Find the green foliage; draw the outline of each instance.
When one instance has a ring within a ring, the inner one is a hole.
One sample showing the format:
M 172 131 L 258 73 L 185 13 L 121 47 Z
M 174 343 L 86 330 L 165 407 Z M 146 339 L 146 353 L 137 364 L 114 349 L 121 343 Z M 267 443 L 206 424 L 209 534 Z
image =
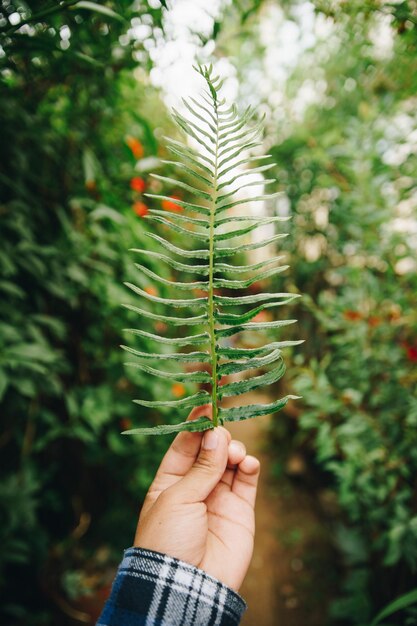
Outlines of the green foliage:
M 119 281 L 136 279 L 127 250 L 134 246 L 149 246 L 141 219 L 131 208 L 143 197 L 129 186 L 138 176 L 148 185 L 147 163 L 158 166 L 155 124 L 169 130 L 170 122 L 156 92 L 132 78 L 134 46 L 118 42 L 130 25 L 103 14 L 53 3 L 55 11 L 43 17 L 37 15 L 45 3 L 31 3 L 31 9 L 6 1 L 1 5 L 0 38 L 6 54 L 0 57 L 0 96 L 1 100 L 0 185 L 0 399 L 1 403 L 0 468 L 0 623 L 7 625 L 69 623 L 64 606 L 74 604 L 66 595 L 66 572 L 91 567 L 100 573 L 119 561 L 121 551 L 132 541 L 136 511 L 165 448 L 164 442 L 122 438 L 119 432 L 133 425 L 138 408 L 131 402 L 137 389 L 151 398 L 165 397 L 171 392 L 172 380 L 155 381 L 145 372 L 125 371 L 119 345 L 123 340 L 120 328 L 131 325 L 136 314 L 120 307 L 121 298 L 133 305 Z M 29 22 L 20 32 L 3 22 L 16 10 Z M 107 5 L 130 19 L 129 3 L 120 2 Z M 71 31 L 68 49 L 60 48 L 61 30 L 67 26 Z M 149 341 L 142 337 L 137 346 L 149 353 Z M 152 333 L 155 321 L 149 319 L 141 328 Z M 176 410 L 165 411 L 165 420 L 176 420 Z M 143 3 L 135 14 L 152 15 Z M 148 410 L 147 419 L 152 424 L 159 416 Z M 146 289 L 150 282 L 144 275 L 139 284 Z M 159 27 L 160 12 L 151 26 Z M 84 59 L 87 54 L 98 63 L 94 64 Z
M 416 484 L 417 461 L 416 394 L 417 383 L 415 225 L 417 219 L 414 172 L 416 163 L 414 140 L 409 134 L 416 122 L 414 99 L 416 83 L 415 30 L 408 21 L 401 34 L 390 21 L 386 39 L 392 39 L 392 50 L 384 56 L 376 50 L 375 35 L 381 25 L 377 13 L 366 22 L 360 20 L 362 7 L 346 7 L 347 16 L 340 4 L 332 37 L 317 44 L 288 81 L 290 103 L 308 76 L 325 82 L 326 92 L 318 104 L 307 107 L 303 118 L 285 130 L 285 138 L 271 150 L 277 163 L 276 174 L 294 217 L 292 236 L 284 243 L 291 254 L 292 276 L 305 295 L 297 305 L 296 315 L 307 340 L 302 355 L 298 355 L 290 368 L 294 390 L 303 396 L 303 409 L 296 413 L 298 431 L 294 443 L 312 448 L 317 466 L 336 494 L 344 530 L 336 537 L 347 568 L 340 599 L 334 604 L 332 616 L 335 623 L 366 624 L 387 601 L 409 591 L 417 567 Z M 354 537 L 360 541 L 361 551 L 353 560 L 348 549 Z
M 181 373 L 158 369 L 135 362 L 129 364 L 158 377 L 193 383 L 211 383 L 211 392 L 198 392 L 180 400 L 135 401 L 148 407 L 189 407 L 212 404 L 212 421 L 206 416 L 171 426 L 127 430 L 124 434 L 163 434 L 185 430 L 206 430 L 228 421 L 242 420 L 279 411 L 293 396 L 289 396 L 265 405 L 246 405 L 224 408 L 219 405 L 222 398 L 240 395 L 277 382 L 284 375 L 285 369 L 280 349 L 289 342 L 274 341 L 255 350 L 240 348 L 238 355 L 221 340 L 246 331 L 254 332 L 279 328 L 291 324 L 296 320 L 257 322 L 252 320 L 268 307 L 279 306 L 292 300 L 295 296 L 289 293 L 259 293 L 252 295 L 226 296 L 222 290 L 243 290 L 252 284 L 280 273 L 289 266 L 274 265 L 280 258 L 273 259 L 273 268 L 270 259 L 255 266 L 262 271 L 253 274 L 253 265 L 238 266 L 238 273 L 248 274 L 246 278 L 233 279 L 234 266 L 220 262 L 247 250 L 258 249 L 283 237 L 281 233 L 269 239 L 247 244 L 234 242 L 234 246 L 222 245 L 229 240 L 237 240 L 262 225 L 285 221 L 287 218 L 273 217 L 261 219 L 231 214 L 223 218 L 225 212 L 238 205 L 273 199 L 277 194 L 264 194 L 233 201 L 234 194 L 253 183 L 241 184 L 227 192 L 237 177 L 231 172 L 233 160 L 259 144 L 260 123 L 247 127 L 255 112 L 250 107 L 241 116 L 234 105 L 228 107 L 219 94 L 221 83 L 219 77 L 213 75 L 212 67 L 199 66 L 196 70 L 205 80 L 208 90 L 199 102 L 195 100 L 184 101 L 191 118 L 174 111 L 174 119 L 182 130 L 200 146 L 198 151 L 176 140 L 168 139 L 168 148 L 185 161 L 188 173 L 195 179 L 191 185 L 166 176 L 153 176 L 162 183 L 182 188 L 207 204 L 202 204 L 175 199 L 170 202 L 184 211 L 185 215 L 178 215 L 175 211 L 165 212 L 151 210 L 148 220 L 164 225 L 169 231 L 181 234 L 181 247 L 175 246 L 167 239 L 149 234 L 165 249 L 193 262 L 203 259 L 204 263 L 191 263 L 191 273 L 200 273 L 201 280 L 185 282 L 164 278 L 140 263 L 135 266 L 155 282 L 169 288 L 170 293 L 177 291 L 194 292 L 198 289 L 204 295 L 191 298 L 159 298 L 127 282 L 128 287 L 148 300 L 170 307 L 200 312 L 197 316 L 179 318 L 136 309 L 141 318 L 159 319 L 176 328 L 173 337 L 149 333 L 141 329 L 128 329 L 134 336 L 147 338 L 165 346 L 206 346 L 206 350 L 192 357 L 197 367 L 207 364 L 210 372 Z M 260 365 L 256 356 L 262 356 L 262 366 L 273 365 L 272 369 L 261 375 L 249 375 L 242 380 L 226 383 L 224 376 L 254 370 Z M 190 267 L 158 253 L 155 258 L 189 274 Z M 229 313 L 224 308 L 257 303 L 263 304 L 243 313 Z M 184 362 L 183 353 L 162 353 L 157 360 Z M 196 333 L 178 337 L 176 327 L 181 324 L 196 327 Z M 148 197 L 165 201 L 170 199 L 168 195 L 147 193 Z M 238 162 L 242 167 L 252 160 L 248 157 Z M 124 347 L 131 354 L 141 357 L 137 350 Z M 180 172 L 185 163 L 171 162 L 174 168 L 179 165 Z M 139 251 L 144 253 L 142 263 L 146 263 L 146 251 Z M 182 247 L 195 244 L 201 247 Z M 276 182 L 273 178 L 264 183 Z
M 409 606 L 417 604 L 417 589 L 413 589 L 413 590 L 407 593 L 398 598 L 393 602 L 388 605 L 372 620 L 371 626 L 376 626 L 382 623 L 386 618 L 391 616 L 396 613 L 409 607 Z

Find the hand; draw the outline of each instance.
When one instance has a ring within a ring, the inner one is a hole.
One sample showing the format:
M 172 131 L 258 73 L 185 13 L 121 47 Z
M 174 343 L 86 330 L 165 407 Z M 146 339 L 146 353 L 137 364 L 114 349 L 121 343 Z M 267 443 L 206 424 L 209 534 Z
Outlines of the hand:
M 231 440 L 231 434 L 221 426 L 203 433 L 182 432 L 175 439 L 164 457 L 147 495 L 141 512 L 135 538 L 135 546 L 164 553 L 198 567 L 235 590 L 239 589 L 246 574 L 252 556 L 255 524 L 254 519 L 254 508 L 260 465 L 258 459 L 247 455 L 244 445 L 240 442 Z M 210 407 L 199 407 L 192 411 L 188 419 L 195 419 L 202 415 L 206 415 Z

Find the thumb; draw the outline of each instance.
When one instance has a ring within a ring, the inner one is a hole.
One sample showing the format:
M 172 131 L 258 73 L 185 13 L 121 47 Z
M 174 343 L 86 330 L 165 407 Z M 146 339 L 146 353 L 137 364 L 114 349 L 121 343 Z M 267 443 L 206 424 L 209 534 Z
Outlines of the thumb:
M 184 503 L 197 502 L 205 500 L 221 479 L 225 471 L 228 459 L 228 443 L 229 439 L 227 430 L 221 427 L 219 427 L 206 431 L 203 436 L 200 451 L 194 464 L 181 480 L 176 483 L 171 489 L 175 493 L 175 497 Z

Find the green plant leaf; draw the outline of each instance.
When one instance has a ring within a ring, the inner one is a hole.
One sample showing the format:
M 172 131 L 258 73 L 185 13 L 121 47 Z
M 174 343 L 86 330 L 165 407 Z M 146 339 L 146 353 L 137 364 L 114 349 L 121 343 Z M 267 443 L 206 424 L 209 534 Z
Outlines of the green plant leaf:
M 281 359 L 279 366 L 262 375 L 249 378 L 245 380 L 234 382 L 220 386 L 218 392 L 219 398 L 238 395 L 257 389 L 263 386 L 269 385 L 279 380 L 285 374 L 285 364 Z
M 123 435 L 157 435 L 172 434 L 184 431 L 193 432 L 201 432 L 213 428 L 213 423 L 209 417 L 204 417 L 204 416 L 194 420 L 190 420 L 176 424 L 166 425 L 160 425 L 153 427 L 145 427 L 128 430 L 121 433 Z
M 140 351 L 125 345 L 121 345 L 121 348 L 141 358 L 152 360 L 172 360 L 184 363 L 185 362 L 203 362 L 210 363 L 210 354 L 207 352 L 174 353 L 153 353 Z
M 123 307 L 132 311 L 147 318 L 165 322 L 169 324 L 176 325 L 195 325 L 204 323 L 208 318 L 207 313 L 189 318 L 185 317 L 176 317 L 159 314 L 156 314 L 150 311 L 142 309 L 133 305 L 127 304 L 122 304 Z
M 168 183 L 168 185 L 172 185 L 175 187 L 179 187 L 187 191 L 188 191 L 197 196 L 207 200 L 211 200 L 212 196 L 211 194 L 192 186 L 180 181 L 164 176 L 155 174 L 151 174 L 152 177 L 163 182 Z
M 413 589 L 413 590 L 401 596 L 386 606 L 372 621 L 370 626 L 376 626 L 382 622 L 385 618 L 390 616 L 394 613 L 398 611 L 402 610 L 417 603 L 417 589 Z
M 185 290 L 192 291 L 196 289 L 208 290 L 208 281 L 196 281 L 185 283 L 174 281 L 169 280 L 162 277 L 146 267 L 138 263 L 135 263 L 135 267 L 141 271 L 144 274 L 150 277 L 152 280 L 179 290 Z
M 226 409 L 220 408 L 219 413 L 220 420 L 223 422 L 244 420 L 260 416 L 271 414 L 280 410 L 292 399 L 299 399 L 299 396 L 288 395 L 283 398 L 268 404 L 260 404 L 243 406 Z
M 209 271 L 209 265 L 194 265 L 184 264 L 173 259 L 167 256 L 160 253 L 148 250 L 139 249 L 135 248 L 130 250 L 135 252 L 158 259 L 171 267 L 180 271 L 207 275 Z
M 180 382 L 199 383 L 211 383 L 211 376 L 206 372 L 189 372 L 185 373 L 181 372 L 172 372 L 159 370 L 142 363 L 128 362 L 124 365 L 139 369 L 157 377 L 173 380 Z
M 208 250 L 185 250 L 178 247 L 172 244 L 161 236 L 148 232 L 147 235 L 149 237 L 160 243 L 164 248 L 173 253 L 187 258 L 197 258 L 208 259 L 210 255 Z
M 216 329 L 215 334 L 217 339 L 231 336 L 239 332 L 246 331 L 253 331 L 264 330 L 274 328 L 280 328 L 294 323 L 298 320 L 280 320 L 276 321 L 255 323 L 257 322 L 249 322 L 244 324 L 233 326 L 223 329 Z
M 137 399 L 132 401 L 135 403 L 144 406 L 152 408 L 158 408 L 165 407 L 169 408 L 182 407 L 190 408 L 203 405 L 209 403 L 210 399 L 210 395 L 206 392 L 199 392 L 195 394 L 178 400 L 158 401 L 149 401 Z
M 117 13 L 113 10 L 107 6 L 86 0 L 81 0 L 73 5 L 70 9 L 84 9 L 102 14 L 113 19 L 116 19 L 122 22 L 125 22 L 125 18 Z
M 283 292 L 244 293 L 252 284 L 272 278 L 289 268 L 279 264 L 283 257 L 278 255 L 256 262 L 234 265 L 232 257 L 277 244 L 287 233 L 273 233 L 262 239 L 256 239 L 250 234 L 263 225 L 273 225 L 287 221 L 289 217 L 228 214 L 230 209 L 253 202 L 267 202 L 279 196 L 282 192 L 259 194 L 258 187 L 276 183 L 275 178 L 243 180 L 249 173 L 264 174 L 273 164 L 260 162 L 269 156 L 250 156 L 250 150 L 258 146 L 262 128 L 260 120 L 250 127 L 246 124 L 255 117 L 256 111 L 250 106 L 241 116 L 235 105 L 228 106 L 218 93 L 222 82 L 214 73 L 212 66 L 197 66 L 197 71 L 204 79 L 207 89 L 198 101 L 192 98 L 185 101 L 186 114 L 173 110 L 174 120 L 187 138 L 183 141 L 167 138 L 167 149 L 180 159 L 165 162 L 184 177 L 184 181 L 156 173 L 153 178 L 169 189 L 182 189 L 184 199 L 156 193 L 144 194 L 152 200 L 172 203 L 179 209 L 163 210 L 152 208 L 146 219 L 162 226 L 175 237 L 175 243 L 155 232 L 145 233 L 158 246 L 156 250 L 135 249 L 144 258 L 136 265 L 142 280 L 149 278 L 151 289 L 125 283 L 132 291 L 157 305 L 184 309 L 183 317 L 128 304 L 127 308 L 143 318 L 163 322 L 170 328 L 196 326 L 199 332 L 185 336 L 167 336 L 140 329 L 126 329 L 144 343 L 159 344 L 161 352 L 123 347 L 141 361 L 126 364 L 155 376 L 185 383 L 210 385 L 212 392 L 203 391 L 177 400 L 153 399 L 134 401 L 152 409 L 167 407 L 187 410 L 211 401 L 213 421 L 201 421 L 201 430 L 228 421 L 240 420 L 279 411 L 293 395 L 265 405 L 236 406 L 230 409 L 221 408 L 220 403 L 223 398 L 238 396 L 275 383 L 284 375 L 285 367 L 281 352 L 284 347 L 300 345 L 300 341 L 273 341 L 254 348 L 239 347 L 238 337 L 233 340 L 234 346 L 228 346 L 228 339 L 243 332 L 274 331 L 294 323 L 292 319 L 272 320 L 256 317 L 267 309 L 287 305 L 299 295 Z M 127 434 L 162 434 L 191 428 L 188 421 L 177 425 L 134 429 Z M 147 255 L 165 266 L 160 272 L 150 268 L 146 260 Z M 199 280 L 179 279 L 171 271 L 200 275 Z M 195 371 L 182 371 L 174 366 L 183 366 L 188 363 L 200 363 Z M 225 381 L 224 376 L 246 372 L 243 380 Z M 184 299 L 175 296 L 183 289 L 199 297 Z M 171 361 L 167 369 L 148 365 L 149 361 L 164 362 Z M 186 352 L 192 345 L 202 345 L 207 351 Z M 185 347 L 185 352 L 166 352 L 169 346 Z M 246 237 L 243 244 L 229 246 L 228 241 Z M 202 205 L 188 200 L 189 195 L 201 199 Z M 229 290 L 240 290 L 237 296 L 224 295 Z M 244 196 L 237 200 L 236 193 L 247 189 Z M 156 292 L 154 285 L 161 286 L 163 297 Z M 188 137 L 197 148 L 191 148 L 186 141 Z M 270 365 L 269 371 L 256 371 Z M 251 170 L 247 167 L 255 161 L 255 167 Z M 193 182 L 189 183 L 185 175 L 192 177 Z
M 214 280 L 214 284 L 216 288 L 243 289 L 244 289 L 261 280 L 263 280 L 273 276 L 286 270 L 290 266 L 287 265 L 283 266 L 275 267 L 244 280 L 216 279 Z
M 139 329 L 124 329 L 124 332 L 126 332 L 143 337 L 154 340 L 154 341 L 170 345 L 176 345 L 180 346 L 200 344 L 208 342 L 210 338 L 208 333 L 202 333 L 195 335 L 184 337 L 179 337 L 171 338 L 153 334 Z
M 143 290 L 139 287 L 130 283 L 124 283 L 127 287 L 139 295 L 151 301 L 163 304 L 172 306 L 177 308 L 186 307 L 192 307 L 201 308 L 206 306 L 206 298 L 182 299 L 177 299 L 163 298 L 149 293 Z
M 281 350 L 274 350 L 262 358 L 255 359 L 257 358 L 252 358 L 246 361 L 229 361 L 226 363 L 219 365 L 217 372 L 219 376 L 224 376 L 237 373 L 251 369 L 256 369 L 261 368 L 274 362 L 281 357 Z

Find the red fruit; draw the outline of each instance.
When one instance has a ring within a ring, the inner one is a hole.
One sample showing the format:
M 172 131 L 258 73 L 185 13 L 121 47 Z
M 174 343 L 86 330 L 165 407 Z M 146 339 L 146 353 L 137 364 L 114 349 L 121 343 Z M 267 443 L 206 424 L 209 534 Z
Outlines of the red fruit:
M 156 296 L 158 295 L 158 291 L 155 286 L 149 285 L 144 288 L 144 290 L 145 292 L 152 296 Z
M 171 389 L 174 396 L 175 397 L 179 398 L 185 395 L 186 391 L 186 389 L 184 385 L 180 383 L 176 383 L 174 384 L 173 384 Z
M 133 155 L 136 159 L 138 159 L 142 158 L 144 154 L 144 150 L 143 146 L 139 140 L 133 137 L 129 136 L 126 139 L 126 143 L 130 149 Z
M 132 205 L 132 209 L 135 213 L 137 215 L 140 217 L 143 217 L 149 213 L 148 207 L 142 202 L 138 201 Z
M 140 177 L 133 177 L 130 181 L 130 185 L 131 189 L 139 193 L 143 193 L 146 187 L 146 184 L 144 180 Z
M 155 331 L 159 334 L 164 334 L 167 330 L 167 324 L 161 321 L 157 321 L 156 323 L 155 321 L 154 327 Z
M 417 362 L 417 347 L 411 345 L 405 344 L 404 346 L 406 350 L 407 359 L 412 362 Z
M 162 203 L 162 208 L 167 211 L 179 212 L 183 209 L 178 205 L 174 202 L 170 200 L 163 200 Z M 175 195 L 171 195 L 170 198 L 173 200 L 181 200 L 180 196 Z
M 346 320 L 351 321 L 356 321 L 361 320 L 363 316 L 360 312 L 352 310 L 347 310 L 343 312 L 343 316 Z

